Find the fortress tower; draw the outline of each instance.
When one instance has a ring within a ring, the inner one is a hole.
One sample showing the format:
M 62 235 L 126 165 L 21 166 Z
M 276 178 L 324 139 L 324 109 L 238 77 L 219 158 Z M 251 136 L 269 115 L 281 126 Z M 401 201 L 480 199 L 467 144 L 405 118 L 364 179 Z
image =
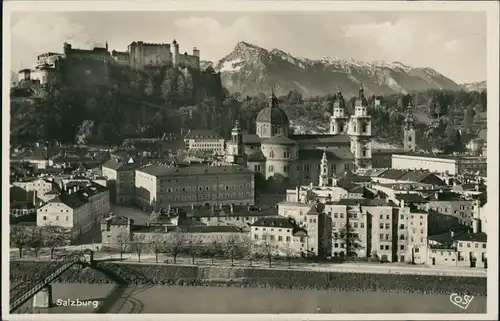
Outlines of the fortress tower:
M 356 168 L 371 168 L 371 161 L 372 157 L 371 152 L 371 140 L 372 136 L 371 129 L 371 118 L 368 114 L 368 102 L 364 95 L 364 88 L 361 86 L 358 97 L 355 101 L 355 108 L 354 115 L 351 116 L 350 123 L 351 151 L 354 155 Z
M 323 187 L 328 186 L 329 180 L 328 162 L 326 152 L 324 150 L 320 165 L 320 171 L 319 182 L 319 186 Z
M 405 115 L 403 132 L 404 136 L 404 140 L 403 144 L 404 146 L 404 150 L 407 151 L 414 152 L 416 149 L 416 144 L 415 137 L 416 139 L 416 134 L 414 126 L 414 120 L 411 100 L 409 100 L 408 105 L 406 108 L 406 115 Z
M 345 113 L 345 102 L 339 87 L 333 106 L 332 115 L 330 118 L 330 134 L 338 135 L 339 134 L 344 134 L 347 132 L 348 124 L 348 119 Z

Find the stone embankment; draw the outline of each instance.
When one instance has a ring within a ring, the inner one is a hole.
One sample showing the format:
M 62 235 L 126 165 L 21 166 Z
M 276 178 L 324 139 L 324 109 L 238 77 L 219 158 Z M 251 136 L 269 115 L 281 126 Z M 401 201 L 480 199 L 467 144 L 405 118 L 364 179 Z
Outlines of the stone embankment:
M 424 275 L 366 273 L 314 271 L 264 268 L 207 266 L 161 264 L 126 264 L 114 262 L 97 261 L 94 268 L 76 266 L 63 273 L 55 282 L 66 283 L 95 283 L 148 284 L 167 284 L 201 286 L 203 285 L 277 288 L 294 289 L 326 289 L 341 291 L 368 291 L 435 294 L 466 293 L 477 296 L 486 295 L 487 278 L 481 277 L 467 277 Z M 10 261 L 10 280 L 12 285 L 31 280 L 42 273 L 50 262 L 18 261 Z

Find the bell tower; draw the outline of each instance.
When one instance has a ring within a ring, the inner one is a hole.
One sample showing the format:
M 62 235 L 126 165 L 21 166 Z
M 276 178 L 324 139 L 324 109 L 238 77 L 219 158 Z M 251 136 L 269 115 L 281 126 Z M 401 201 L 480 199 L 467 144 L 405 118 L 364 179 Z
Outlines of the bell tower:
M 234 164 L 245 165 L 245 156 L 243 140 L 243 133 L 238 120 L 236 120 L 235 124 L 231 132 L 231 141 L 227 143 L 227 161 Z
M 403 126 L 404 126 L 403 130 L 404 138 L 403 146 L 405 151 L 414 152 L 416 151 L 416 140 L 415 142 L 416 134 L 414 124 L 414 120 L 411 100 L 410 99 L 406 108 L 405 117 Z
M 358 96 L 355 101 L 355 111 L 350 120 L 351 151 L 354 155 L 356 168 L 371 168 L 372 153 L 371 148 L 371 141 L 372 137 L 371 128 L 371 116 L 368 115 L 368 102 L 364 95 L 364 89 L 361 85 Z
M 328 186 L 329 177 L 328 166 L 328 162 L 326 152 L 325 150 L 324 152 L 321 160 L 320 167 L 319 186 L 323 187 Z
M 332 115 L 330 118 L 330 134 L 334 135 L 345 134 L 347 133 L 348 123 L 348 119 L 345 113 L 345 102 L 339 87 L 333 106 Z

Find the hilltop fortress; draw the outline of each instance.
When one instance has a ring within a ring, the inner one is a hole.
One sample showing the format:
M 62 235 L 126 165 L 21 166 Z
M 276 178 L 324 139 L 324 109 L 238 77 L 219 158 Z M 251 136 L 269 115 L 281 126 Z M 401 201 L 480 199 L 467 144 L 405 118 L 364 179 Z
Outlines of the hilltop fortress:
M 114 50 L 109 52 L 107 41 L 105 47 L 95 47 L 91 49 L 75 49 L 68 43 L 63 44 L 63 53 L 48 52 L 37 56 L 37 64 L 31 69 L 21 69 L 18 74 L 19 83 L 41 85 L 60 82 L 82 81 L 85 76 L 92 76 L 93 82 L 106 82 L 109 76 L 107 68 L 109 63 L 126 66 L 139 70 L 157 69 L 163 67 L 175 67 L 200 69 L 200 51 L 195 47 L 192 51 L 192 55 L 185 52 L 181 54 L 176 39 L 171 43 L 146 43 L 141 41 L 133 42 L 127 47 L 127 51 L 123 52 Z

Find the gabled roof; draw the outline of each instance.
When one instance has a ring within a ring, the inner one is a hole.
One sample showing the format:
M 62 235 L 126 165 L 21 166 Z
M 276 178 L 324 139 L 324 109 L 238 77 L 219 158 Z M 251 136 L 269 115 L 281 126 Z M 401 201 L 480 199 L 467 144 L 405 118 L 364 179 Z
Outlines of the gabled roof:
M 111 158 L 110 160 L 101 166 L 107 168 L 112 169 L 118 171 L 132 171 L 139 168 L 141 166 L 138 162 L 130 163 L 127 161 L 120 161 L 115 158 Z
M 133 222 L 133 220 L 127 217 L 118 215 L 114 215 L 114 216 L 109 217 L 102 220 L 101 223 L 101 224 L 106 223 L 104 224 L 115 225 L 125 225 L 132 224 Z
M 345 199 L 341 199 L 337 202 L 334 204 L 341 205 L 354 206 L 360 204 L 358 205 L 365 206 L 371 206 L 382 207 L 384 206 L 393 207 L 397 206 L 394 202 L 380 199 L 355 199 L 343 198 Z
M 262 141 L 262 144 L 273 145 L 297 145 L 297 142 L 293 140 L 282 135 L 276 135 L 268 139 Z
M 406 203 L 426 203 L 427 201 L 424 197 L 419 194 L 415 193 L 405 193 L 403 194 L 396 194 L 396 199 L 398 200 L 402 200 Z
M 297 226 L 294 222 L 294 221 L 286 217 L 265 217 L 267 218 L 262 218 L 254 222 L 251 226 L 266 227 L 271 227 L 282 228 L 293 229 L 297 227 Z
M 70 193 L 72 194 L 65 193 L 61 193 L 60 195 L 50 200 L 48 203 L 62 203 L 67 206 L 73 209 L 75 209 L 79 208 L 87 203 L 88 203 L 88 199 L 87 199 L 82 195 L 78 193 Z

